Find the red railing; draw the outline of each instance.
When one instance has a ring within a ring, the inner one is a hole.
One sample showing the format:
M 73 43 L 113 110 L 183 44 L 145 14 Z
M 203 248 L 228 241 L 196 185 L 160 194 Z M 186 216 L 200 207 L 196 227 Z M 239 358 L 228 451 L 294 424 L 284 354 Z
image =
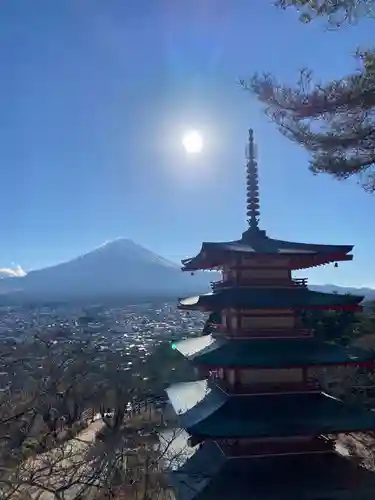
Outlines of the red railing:
M 243 286 L 254 287 L 282 287 L 289 288 L 294 287 L 307 288 L 307 278 L 298 278 L 291 280 L 278 280 L 270 278 L 271 279 L 253 279 L 243 280 L 245 279 L 234 281 L 236 280 L 222 280 L 214 282 L 211 282 L 211 287 L 214 291 L 230 287 L 239 287 Z
M 249 338 L 308 338 L 312 336 L 312 330 L 304 328 L 260 328 L 258 327 L 242 329 L 238 329 L 234 331 L 229 331 L 226 327 L 221 325 L 217 325 L 216 330 L 218 336 L 223 336 L 229 338 L 239 338 L 237 339 Z
M 303 287 L 307 287 L 308 283 L 308 279 L 306 278 L 294 278 L 292 281 L 293 285 Z
M 212 377 L 216 385 L 228 394 L 250 395 L 279 393 L 304 392 L 315 392 L 320 390 L 320 386 L 316 380 L 309 380 L 303 383 L 283 383 L 273 384 L 269 383 L 247 384 L 243 384 L 239 383 L 235 384 L 230 384 L 226 381 L 214 376 Z

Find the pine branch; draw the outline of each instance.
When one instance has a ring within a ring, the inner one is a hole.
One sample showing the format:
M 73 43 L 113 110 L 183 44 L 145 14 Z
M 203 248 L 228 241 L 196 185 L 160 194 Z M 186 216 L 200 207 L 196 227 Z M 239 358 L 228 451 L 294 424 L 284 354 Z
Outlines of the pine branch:
M 336 80 L 324 85 L 313 83 L 311 70 L 302 70 L 296 86 L 290 87 L 282 84 L 269 74 L 262 75 L 256 74 L 246 83 L 243 79 L 240 83 L 244 89 L 253 93 L 265 107 L 265 113 L 277 126 L 281 133 L 291 140 L 303 146 L 311 155 L 310 168 L 313 173 L 328 173 L 339 179 L 345 179 L 356 174 L 365 189 L 371 192 L 375 190 L 375 50 L 364 52 L 357 52 L 356 56 L 362 65 L 357 72 L 349 75 L 341 80 Z
M 373 17 L 374 13 L 374 0 L 277 0 L 275 3 L 276 6 L 284 10 L 293 6 L 300 14 L 300 21 L 304 23 L 308 23 L 317 18 L 326 18 L 330 26 L 339 27 L 345 24 L 352 24 L 362 17 Z

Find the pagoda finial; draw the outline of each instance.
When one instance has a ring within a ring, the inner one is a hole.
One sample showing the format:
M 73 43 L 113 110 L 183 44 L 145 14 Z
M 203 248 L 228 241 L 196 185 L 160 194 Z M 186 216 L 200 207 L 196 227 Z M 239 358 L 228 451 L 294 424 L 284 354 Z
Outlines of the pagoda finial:
M 253 130 L 249 128 L 248 143 L 246 154 L 247 162 L 246 166 L 247 174 L 247 194 L 246 199 L 248 223 L 250 230 L 259 230 L 259 219 L 260 215 L 259 194 L 258 166 L 257 164 Z

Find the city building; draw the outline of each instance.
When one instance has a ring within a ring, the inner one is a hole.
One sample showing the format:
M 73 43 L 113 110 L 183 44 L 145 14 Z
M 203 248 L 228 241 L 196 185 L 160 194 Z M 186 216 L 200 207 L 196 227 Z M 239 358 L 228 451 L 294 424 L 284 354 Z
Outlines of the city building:
M 303 321 L 303 313 L 310 310 L 359 311 L 362 297 L 309 291 L 306 279 L 293 279 L 293 271 L 352 259 L 352 245 L 321 245 L 283 241 L 271 238 L 259 226 L 259 182 L 253 135 L 250 129 L 247 156 L 247 208 L 248 228 L 239 240 L 220 243 L 204 243 L 197 256 L 183 261 L 183 270 L 191 272 L 202 269 L 222 271 L 222 280 L 213 284 L 211 293 L 179 300 L 180 309 L 205 311 L 211 313 L 202 335 L 172 345 L 196 365 L 199 380 L 172 386 L 167 391 L 171 403 L 188 437 L 188 446 L 171 475 L 178 500 L 207 499 L 302 499 L 365 498 L 374 486 L 373 473 L 357 466 L 350 459 L 336 452 L 335 438 L 338 434 L 375 429 L 375 412 L 355 406 L 350 406 L 323 391 L 316 374 L 322 367 L 347 366 L 375 367 L 374 354 L 366 350 L 346 347 L 316 338 Z

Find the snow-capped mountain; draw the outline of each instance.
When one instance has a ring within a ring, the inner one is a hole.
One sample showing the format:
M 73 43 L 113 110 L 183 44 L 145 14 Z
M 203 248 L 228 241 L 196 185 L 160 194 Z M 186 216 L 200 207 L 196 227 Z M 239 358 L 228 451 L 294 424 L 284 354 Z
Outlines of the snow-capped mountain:
M 39 298 L 43 300 L 73 298 L 88 298 L 122 295 L 138 297 L 162 296 L 174 297 L 206 292 L 210 291 L 209 282 L 220 279 L 217 273 L 197 273 L 193 276 L 189 273 L 183 273 L 178 265 L 163 258 L 128 239 L 122 238 L 106 243 L 90 252 L 80 256 L 70 261 L 39 270 L 31 271 L 23 277 L 12 276 L 0 279 L 0 295 L 16 292 L 22 292 L 29 298 Z M 375 290 L 368 288 L 349 288 L 332 285 L 310 285 L 309 289 L 330 293 L 335 292 L 341 294 L 348 293 L 365 296 L 365 300 L 375 300 Z
M 92 251 L 67 262 L 39 270 L 31 271 L 25 276 L 17 279 L 17 287 L 29 296 L 41 296 L 49 298 L 62 297 L 86 297 L 127 294 L 136 296 L 145 295 L 180 295 L 205 292 L 209 291 L 209 284 L 212 279 L 217 279 L 210 273 L 198 273 L 192 277 L 189 273 L 182 273 L 179 266 L 161 257 L 128 239 L 121 238 L 104 244 Z

